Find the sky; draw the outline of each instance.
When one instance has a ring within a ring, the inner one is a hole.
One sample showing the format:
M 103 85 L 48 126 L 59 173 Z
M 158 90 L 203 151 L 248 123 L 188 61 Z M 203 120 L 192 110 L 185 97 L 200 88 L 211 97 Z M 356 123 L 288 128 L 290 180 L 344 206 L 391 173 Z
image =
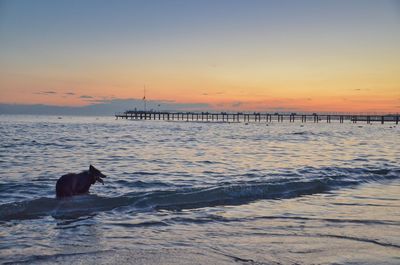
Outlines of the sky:
M 352 112 L 379 113 L 400 113 L 400 0 L 361 1 L 349 0 L 323 1 L 279 0 L 133 0 L 129 1 L 73 0 L 0 0 L 0 104 L 37 104 L 78 107 L 107 102 L 117 102 L 129 99 L 142 99 L 146 85 L 146 99 L 150 101 L 174 103 L 187 106 L 205 106 L 211 110 L 256 111 Z

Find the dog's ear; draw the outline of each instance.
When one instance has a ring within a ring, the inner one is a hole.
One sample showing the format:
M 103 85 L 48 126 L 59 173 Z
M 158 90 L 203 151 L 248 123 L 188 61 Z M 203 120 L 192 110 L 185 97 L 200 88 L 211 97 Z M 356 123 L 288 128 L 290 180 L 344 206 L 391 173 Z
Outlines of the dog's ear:
M 90 164 L 89 169 L 90 173 L 91 172 L 95 171 L 95 167 Z

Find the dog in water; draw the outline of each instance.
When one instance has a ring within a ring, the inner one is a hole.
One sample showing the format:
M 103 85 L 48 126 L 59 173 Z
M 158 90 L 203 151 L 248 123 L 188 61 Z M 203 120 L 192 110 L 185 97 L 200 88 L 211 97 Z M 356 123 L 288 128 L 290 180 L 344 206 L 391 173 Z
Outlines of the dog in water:
M 96 180 L 104 185 L 104 181 L 101 179 L 107 177 L 94 167 L 95 166 L 90 165 L 89 170 L 77 174 L 75 173 L 71 173 L 61 176 L 58 180 L 56 184 L 56 194 L 57 198 L 67 197 L 75 195 L 87 194 L 89 191 L 91 185 L 96 183 Z

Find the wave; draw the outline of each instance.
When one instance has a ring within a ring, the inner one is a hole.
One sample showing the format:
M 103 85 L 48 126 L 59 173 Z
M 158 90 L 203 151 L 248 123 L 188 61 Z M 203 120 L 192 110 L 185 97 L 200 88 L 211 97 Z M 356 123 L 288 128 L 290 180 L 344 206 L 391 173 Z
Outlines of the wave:
M 0 221 L 5 221 L 19 219 L 31 219 L 49 216 L 60 219 L 81 216 L 96 212 L 107 211 L 126 206 L 144 210 L 153 209 L 177 210 L 219 206 L 224 205 L 235 205 L 246 204 L 253 201 L 267 199 L 284 199 L 320 193 L 370 182 L 398 179 L 400 175 L 400 169 L 396 169 L 334 168 L 317 169 L 306 168 L 305 171 L 309 172 L 308 178 L 296 176 L 296 177 L 237 183 L 222 183 L 214 186 L 193 188 L 178 188 L 167 190 L 159 190 L 132 192 L 116 197 L 104 197 L 93 195 L 83 195 L 61 200 L 53 198 L 44 197 L 36 199 L 19 202 L 8 203 L 0 205 Z M 138 183 L 145 187 L 148 183 L 142 182 Z M 162 186 L 161 182 L 157 185 Z

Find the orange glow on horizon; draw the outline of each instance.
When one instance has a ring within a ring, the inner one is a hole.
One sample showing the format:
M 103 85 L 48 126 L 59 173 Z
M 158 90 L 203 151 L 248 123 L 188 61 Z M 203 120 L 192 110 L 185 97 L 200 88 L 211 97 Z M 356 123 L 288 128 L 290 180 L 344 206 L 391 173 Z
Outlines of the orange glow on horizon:
M 400 113 L 400 94 L 395 90 L 382 93 L 375 90 L 363 90 L 332 91 L 326 92 L 317 90 L 303 95 L 300 91 L 285 89 L 286 92 L 277 92 L 255 88 L 246 90 L 239 87 L 215 89 L 208 90 L 204 89 L 160 89 L 148 86 L 146 97 L 148 101 L 155 101 L 188 104 L 208 104 L 210 110 L 218 111 L 222 110 L 233 111 L 282 111 L 305 112 L 335 112 L 368 113 Z M 133 89 L 128 87 L 121 87 L 110 90 L 106 87 L 102 90 L 86 87 L 80 90 L 76 89 L 71 92 L 66 85 L 63 89 L 44 89 L 28 93 L 21 88 L 10 91 L 3 91 L 1 97 L 1 103 L 22 104 L 40 104 L 66 106 L 83 106 L 118 99 L 141 99 L 143 95 L 143 87 Z

